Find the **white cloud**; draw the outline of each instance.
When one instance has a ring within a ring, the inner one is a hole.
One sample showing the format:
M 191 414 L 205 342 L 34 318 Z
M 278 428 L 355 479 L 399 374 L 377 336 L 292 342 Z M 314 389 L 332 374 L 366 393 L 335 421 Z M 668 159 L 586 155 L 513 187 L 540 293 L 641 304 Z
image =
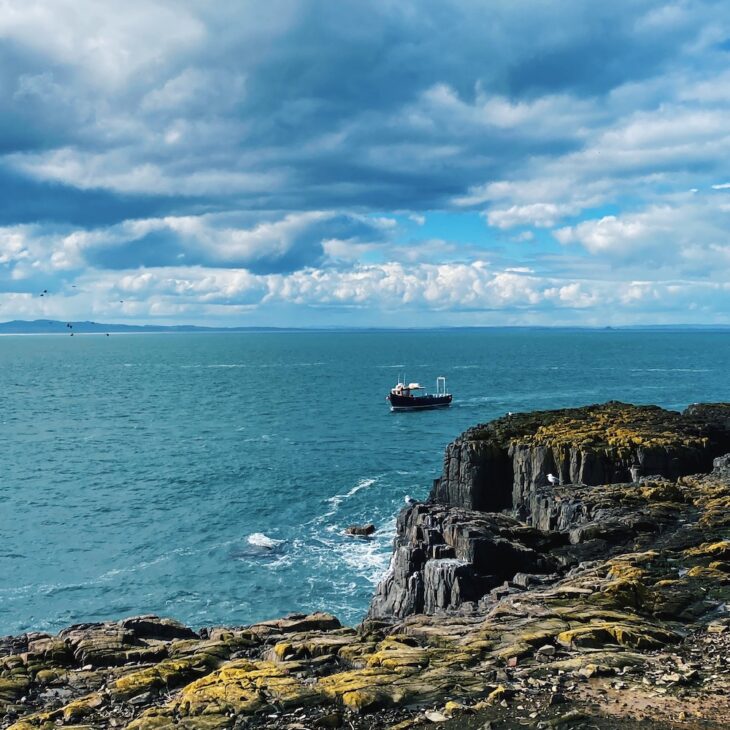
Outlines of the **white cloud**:
M 588 124 L 603 116 L 602 110 L 591 101 L 567 94 L 550 94 L 526 101 L 516 101 L 504 96 L 487 92 L 481 84 L 476 85 L 473 104 L 464 101 L 453 88 L 446 84 L 439 83 L 426 90 L 417 103 L 416 108 L 410 108 L 406 113 L 406 119 L 418 120 L 421 126 L 427 118 L 429 126 L 437 126 L 471 132 L 477 130 L 484 132 L 502 130 L 528 138 L 553 139 L 581 139 L 584 135 Z
M 534 203 L 522 206 L 514 205 L 506 209 L 491 209 L 485 214 L 490 225 L 504 230 L 512 227 L 530 225 L 538 227 L 551 227 L 557 224 L 562 217 L 569 215 L 573 215 L 579 211 L 575 206 L 563 204 L 545 203 Z
M 12 167 L 34 178 L 71 185 L 82 190 L 103 189 L 125 194 L 132 193 L 188 196 L 255 192 L 278 187 L 281 183 L 281 175 L 274 171 L 251 173 L 226 169 L 212 169 L 180 173 L 168 166 L 163 166 L 150 162 L 133 163 L 125 149 L 102 153 L 83 152 L 72 148 L 66 148 L 44 153 L 22 154 L 18 153 L 6 156 L 4 161 Z
M 496 312 L 525 321 L 551 317 L 652 316 L 657 312 L 723 312 L 727 307 L 729 204 L 724 202 L 730 150 L 730 78 L 722 44 L 730 31 L 730 13 L 716 3 L 617 2 L 598 10 L 576 0 L 556 4 L 521 1 L 424 6 L 415 2 L 335 3 L 323 17 L 314 2 L 279 0 L 255 7 L 166 0 L 129 0 L 122 13 L 111 0 L 0 1 L 0 39 L 6 46 L 0 86 L 6 92 L 0 173 L 24 191 L 0 230 L 0 287 L 35 290 L 44 276 L 58 285 L 57 306 L 123 317 L 228 315 L 272 306 L 447 313 Z M 45 312 L 49 302 L 15 297 L 13 306 Z M 472 224 L 478 210 L 490 228 L 475 234 Z M 83 282 L 86 292 L 68 291 L 71 282 Z
M 94 84 L 106 88 L 122 84 L 145 68 L 154 70 L 167 56 L 202 42 L 206 35 L 205 26 L 179 3 L 163 2 L 159 0 L 125 0 L 123 13 L 113 0 L 56 0 L 51 3 L 40 0 L 11 0 L 0 5 L 0 37 L 28 47 L 48 58 L 51 63 L 67 65 Z
M 656 205 L 638 212 L 589 220 L 556 230 L 554 235 L 561 244 L 579 244 L 592 254 L 606 256 L 617 263 L 623 260 L 639 261 L 664 268 L 674 268 L 678 273 L 687 269 L 698 271 L 705 269 L 710 277 L 718 276 L 727 271 L 728 255 L 730 251 L 730 209 L 714 203 L 712 197 L 692 196 L 675 204 Z

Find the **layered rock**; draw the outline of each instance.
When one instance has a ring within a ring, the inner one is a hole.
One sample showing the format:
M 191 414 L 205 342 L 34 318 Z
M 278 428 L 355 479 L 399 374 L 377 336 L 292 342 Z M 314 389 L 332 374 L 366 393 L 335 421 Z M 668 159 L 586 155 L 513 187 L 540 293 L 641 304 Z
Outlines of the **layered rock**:
M 377 589 L 371 605 L 370 616 L 374 618 L 401 617 L 415 613 L 435 613 L 464 603 L 477 601 L 489 591 L 517 573 L 552 573 L 559 562 L 549 554 L 551 550 L 566 542 L 565 537 L 555 533 L 543 532 L 526 526 L 513 517 L 497 513 L 485 513 L 440 505 L 417 504 L 403 510 L 398 517 L 397 534 L 390 570 Z
M 523 517 L 529 516 L 529 499 L 534 490 L 547 484 L 547 475 L 552 472 L 563 483 L 591 485 L 625 482 L 632 479 L 632 468 L 644 475 L 660 475 L 674 480 L 683 475 L 709 471 L 713 458 L 730 450 L 730 404 L 695 404 L 681 414 L 652 406 L 639 406 L 611 402 L 582 408 L 509 415 L 469 429 L 446 448 L 442 477 L 435 482 L 429 501 L 482 511 L 514 510 Z
M 378 587 L 369 611 L 372 617 L 402 617 L 411 613 L 431 613 L 480 601 L 505 580 L 511 580 L 516 573 L 547 573 L 639 543 L 644 533 L 661 531 L 677 518 L 677 511 L 656 509 L 656 494 L 671 492 L 671 486 L 637 488 L 630 483 L 596 490 L 590 487 L 626 482 L 642 472 L 673 480 L 687 474 L 711 470 L 713 458 L 730 448 L 730 404 L 696 404 L 681 414 L 652 406 L 635 406 L 614 402 L 582 408 L 511 415 L 466 431 L 446 448 L 442 477 L 434 483 L 428 504 L 407 508 L 400 515 L 390 571 Z M 531 533 L 515 519 L 508 529 L 503 523 L 496 525 L 498 510 L 510 510 L 514 516 L 541 530 Z M 548 484 L 547 473 L 557 474 L 564 487 L 553 488 Z

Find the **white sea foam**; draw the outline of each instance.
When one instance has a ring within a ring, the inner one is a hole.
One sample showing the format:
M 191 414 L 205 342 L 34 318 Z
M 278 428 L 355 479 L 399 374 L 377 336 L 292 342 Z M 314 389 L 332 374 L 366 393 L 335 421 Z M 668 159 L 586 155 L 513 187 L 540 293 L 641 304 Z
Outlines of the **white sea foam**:
M 342 502 L 352 497 L 360 491 L 369 487 L 376 483 L 379 477 L 363 478 L 353 487 L 347 492 L 343 494 L 337 494 L 325 500 L 331 506 L 330 510 L 316 518 L 311 522 L 320 523 L 336 514 Z
M 366 580 L 372 585 L 376 585 L 386 573 L 389 567 L 392 550 L 392 540 L 395 535 L 396 519 L 393 517 L 380 527 L 371 540 L 361 540 L 355 541 L 339 536 L 336 542 L 331 547 L 345 565 L 355 574 Z
M 632 368 L 630 372 L 640 373 L 643 372 L 655 372 L 678 373 L 703 373 L 712 372 L 712 369 L 694 368 Z
M 257 533 L 250 534 L 247 538 L 248 544 L 258 547 L 260 547 L 272 550 L 281 545 L 284 541 L 269 537 L 263 533 Z
M 363 489 L 370 487 L 377 481 L 377 477 L 373 478 L 366 478 L 362 479 L 352 488 L 346 494 L 335 495 L 332 497 L 327 499 L 326 501 L 334 505 L 339 505 L 342 501 L 351 497 Z
M 495 402 L 499 402 L 503 400 L 503 397 L 487 396 L 473 396 L 467 398 L 461 399 L 461 403 L 476 403 Z

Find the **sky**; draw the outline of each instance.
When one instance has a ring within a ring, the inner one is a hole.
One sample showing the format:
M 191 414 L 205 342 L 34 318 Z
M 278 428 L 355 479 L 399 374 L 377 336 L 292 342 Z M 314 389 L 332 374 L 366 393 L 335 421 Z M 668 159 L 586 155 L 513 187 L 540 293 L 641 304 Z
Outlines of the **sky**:
M 0 0 L 0 319 L 66 319 L 110 322 L 247 326 L 401 326 L 730 324 L 730 3 L 718 1 L 588 0 L 275 0 L 221 3 L 195 0 Z

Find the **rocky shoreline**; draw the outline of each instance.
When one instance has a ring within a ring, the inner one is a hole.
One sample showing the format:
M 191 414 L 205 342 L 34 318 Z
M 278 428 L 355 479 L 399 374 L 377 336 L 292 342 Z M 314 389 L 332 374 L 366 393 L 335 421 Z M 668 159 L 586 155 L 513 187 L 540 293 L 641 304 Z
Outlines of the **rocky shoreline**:
M 724 728 L 730 726 L 730 404 L 693 405 L 681 414 L 652 407 L 610 403 L 577 409 L 512 415 L 468 430 L 447 447 L 443 471 L 426 502 L 408 506 L 400 513 L 391 568 L 376 591 L 366 620 L 356 628 L 343 627 L 331 614 L 298 615 L 245 627 L 192 629 L 172 620 L 149 617 L 71 627 L 54 636 L 36 633 L 0 639 L 0 727 L 16 730 L 104 728 L 216 730 L 226 728 L 410 728 L 436 724 L 446 728 L 582 727 L 587 728 Z M 549 486 L 547 474 L 557 474 L 561 484 Z

